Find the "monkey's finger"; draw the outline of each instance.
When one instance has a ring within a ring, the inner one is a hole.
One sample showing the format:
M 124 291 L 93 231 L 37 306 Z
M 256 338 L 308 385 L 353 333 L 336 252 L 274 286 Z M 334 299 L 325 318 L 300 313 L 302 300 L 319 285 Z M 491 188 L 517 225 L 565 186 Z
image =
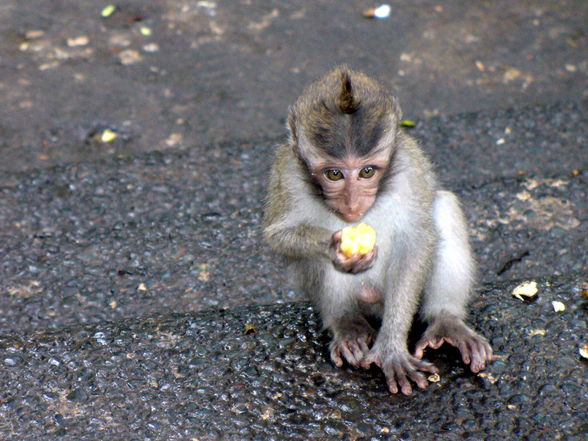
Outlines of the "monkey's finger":
M 347 343 L 347 347 L 348 347 L 352 354 L 353 360 L 347 360 L 355 367 L 359 366 L 359 362 L 363 359 L 364 354 L 357 342 L 353 341 L 348 341 Z
M 412 362 L 413 364 L 418 370 L 431 373 L 438 373 L 439 371 L 437 367 L 431 363 L 414 358 L 413 358 Z
M 353 354 L 347 346 L 348 345 L 344 343 L 340 345 L 340 349 L 344 358 L 353 366 L 357 366 L 358 363 Z
M 483 341 L 477 339 L 473 341 L 472 346 L 475 346 L 472 351 L 472 361 L 471 368 L 472 372 L 478 372 L 486 368 L 486 353 Z
M 421 360 L 424 355 L 424 350 L 429 346 L 429 342 L 427 339 L 421 338 L 417 343 L 415 347 L 414 356 L 415 357 Z
M 493 351 L 491 345 L 484 339 L 482 339 L 482 344 L 484 348 L 485 355 L 485 359 L 488 361 L 492 361 L 494 359 L 493 355 Z
M 366 356 L 365 356 L 361 362 L 361 366 L 365 369 L 369 369 L 372 363 L 374 363 L 380 367 L 380 363 L 377 356 L 372 352 L 371 352 Z
M 391 369 L 390 371 L 385 373 L 386 380 L 388 387 L 389 391 L 393 394 L 395 394 L 399 392 L 398 384 L 396 380 L 396 376 L 395 371 Z
M 369 349 L 367 340 L 369 337 L 363 338 L 365 337 L 361 337 L 357 339 L 357 343 L 362 352 L 362 357 L 369 352 Z
M 337 345 L 332 343 L 331 348 L 331 354 L 330 352 L 332 362 L 338 367 L 341 367 L 343 364 L 343 360 L 341 357 L 340 350 L 339 350 Z
M 334 244 L 341 241 L 342 235 L 342 231 L 340 230 L 332 234 L 331 239 L 331 243 Z
M 471 360 L 470 350 L 469 349 L 467 344 L 464 340 L 460 340 L 456 345 L 460 351 L 462 355 L 462 359 L 465 364 L 470 364 Z
M 408 375 L 413 382 L 417 384 L 417 385 L 420 389 L 424 389 L 428 387 L 429 383 L 427 379 L 421 374 L 415 370 L 408 370 Z
M 408 395 L 412 394 L 412 387 L 408 379 L 406 370 L 402 367 L 398 365 L 395 375 L 396 381 L 400 387 L 401 391 L 404 395 Z

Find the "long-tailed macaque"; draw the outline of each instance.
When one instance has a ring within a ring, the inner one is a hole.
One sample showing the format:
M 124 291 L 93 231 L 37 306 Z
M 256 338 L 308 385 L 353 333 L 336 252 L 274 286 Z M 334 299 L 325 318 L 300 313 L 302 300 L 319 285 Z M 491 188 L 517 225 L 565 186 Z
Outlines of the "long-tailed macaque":
M 331 331 L 330 356 L 335 365 L 341 367 L 345 361 L 353 366 L 367 368 L 374 363 L 382 369 L 391 393 L 412 394 L 412 381 L 422 389 L 429 384 L 424 372 L 437 372 L 437 368 L 422 359 L 426 347 L 437 349 L 445 342 L 459 348 L 464 362 L 475 372 L 481 371 L 492 358 L 492 350 L 488 342 L 465 324 L 466 306 L 475 273 L 465 219 L 455 194 L 440 188 L 430 163 L 414 139 L 406 134 L 399 125 L 401 113 L 397 99 L 377 82 L 363 74 L 342 66 L 308 86 L 288 112 L 289 142 L 278 148 L 271 173 L 265 213 L 264 234 L 269 245 L 288 260 L 289 268 L 304 290 L 314 301 L 319 309 L 324 326 Z M 377 245 L 370 253 L 345 257 L 340 248 L 342 228 L 360 222 L 370 224 L 377 231 Z M 429 326 L 417 343 L 413 354 L 409 353 L 407 337 L 419 304 L 422 317 Z M 374 330 L 372 317 L 381 325 Z

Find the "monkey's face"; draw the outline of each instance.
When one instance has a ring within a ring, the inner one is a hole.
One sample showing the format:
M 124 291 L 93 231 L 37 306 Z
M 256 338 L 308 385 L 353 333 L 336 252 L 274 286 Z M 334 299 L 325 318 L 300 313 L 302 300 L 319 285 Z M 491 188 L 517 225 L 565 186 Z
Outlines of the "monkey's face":
M 364 216 L 376 200 L 380 181 L 388 165 L 388 161 L 382 157 L 373 156 L 365 158 L 351 157 L 343 159 L 331 159 L 315 165 L 312 169 L 313 175 L 321 187 L 325 203 L 333 212 L 346 222 L 357 222 Z

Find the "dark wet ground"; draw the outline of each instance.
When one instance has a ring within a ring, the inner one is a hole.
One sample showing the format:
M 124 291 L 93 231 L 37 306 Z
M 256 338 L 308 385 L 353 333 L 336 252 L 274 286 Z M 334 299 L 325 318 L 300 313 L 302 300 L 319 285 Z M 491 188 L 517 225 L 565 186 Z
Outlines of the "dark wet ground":
M 586 2 L 394 2 L 390 19 L 368 20 L 360 15 L 370 2 L 189 2 L 182 0 L 120 2 L 118 11 L 108 19 L 99 16 L 106 3 L 58 1 L 3 2 L 0 6 L 0 404 L 0 439 L 173 439 L 494 440 L 584 440 L 588 431 L 587 364 L 578 351 L 587 342 L 588 242 L 588 134 Z M 282 265 L 261 243 L 260 222 L 265 183 L 273 147 L 282 140 L 285 112 L 304 84 L 342 60 L 377 75 L 400 95 L 407 117 L 418 122 L 412 131 L 435 162 L 442 181 L 462 197 L 480 270 L 469 322 L 490 338 L 499 357 L 484 374 L 470 374 L 451 348 L 427 355 L 441 369 L 441 381 L 408 398 L 389 396 L 379 371 L 335 370 L 327 358 L 328 335 L 321 333 L 317 315 L 285 282 Z M 510 294 L 524 280 L 538 281 L 537 300 L 523 303 Z M 118 135 L 112 143 L 100 140 L 107 128 Z M 555 313 L 552 301 L 563 302 L 566 311 Z

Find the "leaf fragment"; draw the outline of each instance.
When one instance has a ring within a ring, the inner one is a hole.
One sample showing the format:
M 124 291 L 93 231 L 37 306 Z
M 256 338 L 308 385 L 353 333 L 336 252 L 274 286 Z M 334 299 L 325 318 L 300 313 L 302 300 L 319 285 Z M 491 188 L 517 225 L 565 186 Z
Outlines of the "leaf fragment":
M 118 136 L 117 133 L 110 129 L 105 129 L 100 136 L 100 141 L 103 143 L 108 143 L 112 142 L 117 139 Z
M 400 124 L 402 127 L 411 128 L 416 126 L 416 122 L 411 120 L 402 120 L 400 123 Z
M 534 298 L 537 294 L 538 290 L 536 281 L 526 281 L 513 289 L 512 295 L 522 301 L 526 299 L 524 298 L 530 299 Z
M 244 328 L 244 334 L 246 335 L 255 334 L 257 331 L 256 326 L 250 323 L 247 323 Z
M 114 5 L 111 4 L 106 6 L 102 9 L 100 14 L 102 18 L 107 18 L 111 16 L 115 11 L 116 13 L 117 7 Z

